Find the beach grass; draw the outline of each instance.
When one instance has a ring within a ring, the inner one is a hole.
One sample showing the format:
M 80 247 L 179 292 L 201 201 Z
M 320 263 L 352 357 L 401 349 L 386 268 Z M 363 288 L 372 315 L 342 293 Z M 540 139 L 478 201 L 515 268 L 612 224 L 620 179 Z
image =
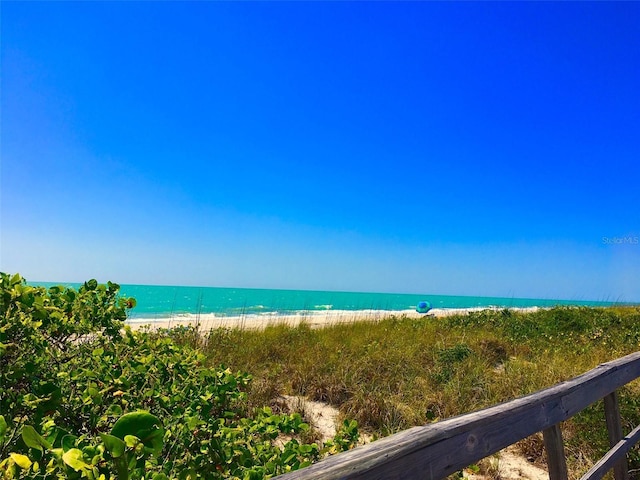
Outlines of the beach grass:
M 377 436 L 383 436 L 408 428 L 480 409 L 534 392 L 581 374 L 600 364 L 638 350 L 640 346 L 640 307 L 559 307 L 529 312 L 506 310 L 488 310 L 439 318 L 428 317 L 414 318 L 392 316 L 378 321 L 353 321 L 314 329 L 303 323 L 297 326 L 273 324 L 262 330 L 226 328 L 212 330 L 200 340 L 211 364 L 223 364 L 235 370 L 250 372 L 254 378 L 249 399 L 256 407 L 269 404 L 280 394 L 300 395 L 335 405 L 344 417 L 357 420 L 362 430 Z M 601 402 L 562 424 L 572 477 L 582 473 L 609 448 Z M 623 424 L 626 431 L 640 423 L 640 382 L 633 382 L 620 391 Z M 521 442 L 518 447 L 533 461 L 544 462 L 542 441 L 539 435 Z M 640 468 L 640 455 L 637 449 L 630 454 L 632 469 Z

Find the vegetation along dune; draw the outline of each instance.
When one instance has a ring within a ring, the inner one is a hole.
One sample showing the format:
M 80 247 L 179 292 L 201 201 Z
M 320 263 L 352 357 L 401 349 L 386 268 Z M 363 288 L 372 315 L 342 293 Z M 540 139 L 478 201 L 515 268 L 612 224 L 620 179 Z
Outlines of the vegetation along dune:
M 192 478 L 267 478 L 306 466 L 326 456 L 350 449 L 365 439 L 372 440 L 417 425 L 429 423 L 512 399 L 572 378 L 602 363 L 638 350 L 640 339 L 640 309 L 636 307 L 562 307 L 530 311 L 482 310 L 437 317 L 388 316 L 366 321 L 337 322 L 318 329 L 304 322 L 266 325 L 259 329 L 222 326 L 208 330 L 183 325 L 168 329 L 131 328 L 125 320 L 136 300 L 119 296 L 119 285 L 88 281 L 79 288 L 28 286 L 20 275 L 1 274 L 0 301 L 0 473 L 3 478 L 173 479 Z M 563 425 L 571 477 L 578 478 L 608 449 L 607 432 L 603 425 L 602 405 L 596 404 Z M 624 430 L 640 423 L 640 387 L 636 381 L 619 391 Z M 535 435 L 515 445 L 507 452 L 531 465 L 544 465 L 542 439 Z M 329 439 L 313 409 L 314 401 L 333 407 L 337 431 Z M 465 474 L 498 476 L 500 462 L 492 458 L 468 467 Z M 629 454 L 632 472 L 640 467 L 638 449 Z M 509 478 L 507 462 L 503 459 L 502 478 Z

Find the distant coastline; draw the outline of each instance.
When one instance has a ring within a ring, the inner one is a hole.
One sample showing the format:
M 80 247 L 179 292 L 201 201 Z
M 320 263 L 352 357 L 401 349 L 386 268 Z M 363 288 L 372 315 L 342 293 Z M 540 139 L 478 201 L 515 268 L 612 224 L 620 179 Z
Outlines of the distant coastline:
M 430 315 L 437 316 L 489 308 L 532 309 L 559 306 L 597 306 L 604 307 L 625 304 L 620 302 L 556 300 L 545 299 L 467 296 L 320 291 L 174 286 L 130 285 L 123 284 L 120 291 L 122 296 L 135 298 L 138 304 L 130 313 L 129 322 L 134 323 L 152 323 L 156 322 L 179 324 L 197 322 L 222 325 L 261 324 L 278 322 L 297 323 L 303 319 L 309 323 L 327 323 L 358 319 L 376 319 L 392 315 L 421 316 L 414 311 L 420 301 L 428 301 L 432 307 Z M 51 286 L 62 284 L 54 282 L 29 282 L 33 285 Z M 61 283 L 76 288 L 80 287 L 80 283 Z

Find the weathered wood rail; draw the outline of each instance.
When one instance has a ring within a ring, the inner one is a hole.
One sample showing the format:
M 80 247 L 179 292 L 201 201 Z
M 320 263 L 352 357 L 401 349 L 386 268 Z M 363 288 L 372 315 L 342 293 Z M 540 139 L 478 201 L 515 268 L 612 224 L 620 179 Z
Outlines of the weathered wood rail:
M 640 351 L 611 362 L 605 363 L 582 375 L 549 388 L 518 399 L 471 413 L 424 426 L 415 427 L 344 453 L 329 457 L 307 468 L 276 477 L 281 480 L 386 479 L 418 479 L 439 480 L 533 434 L 542 431 L 547 454 L 550 480 L 567 480 L 567 470 L 560 422 L 565 421 L 590 405 L 604 398 L 605 418 L 611 449 L 581 480 L 596 480 L 613 468 L 615 480 L 628 480 L 628 473 L 625 455 L 640 439 L 640 426 L 623 438 L 616 390 L 640 376 Z

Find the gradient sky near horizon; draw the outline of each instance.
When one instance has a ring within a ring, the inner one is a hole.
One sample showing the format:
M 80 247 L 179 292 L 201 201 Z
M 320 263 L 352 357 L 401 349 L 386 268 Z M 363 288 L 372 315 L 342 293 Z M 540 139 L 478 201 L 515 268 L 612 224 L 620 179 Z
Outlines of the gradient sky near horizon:
M 1 2 L 1 164 L 0 271 L 19 272 L 30 281 L 82 281 L 92 278 L 123 283 L 335 290 L 593 300 L 640 301 L 640 2 Z

